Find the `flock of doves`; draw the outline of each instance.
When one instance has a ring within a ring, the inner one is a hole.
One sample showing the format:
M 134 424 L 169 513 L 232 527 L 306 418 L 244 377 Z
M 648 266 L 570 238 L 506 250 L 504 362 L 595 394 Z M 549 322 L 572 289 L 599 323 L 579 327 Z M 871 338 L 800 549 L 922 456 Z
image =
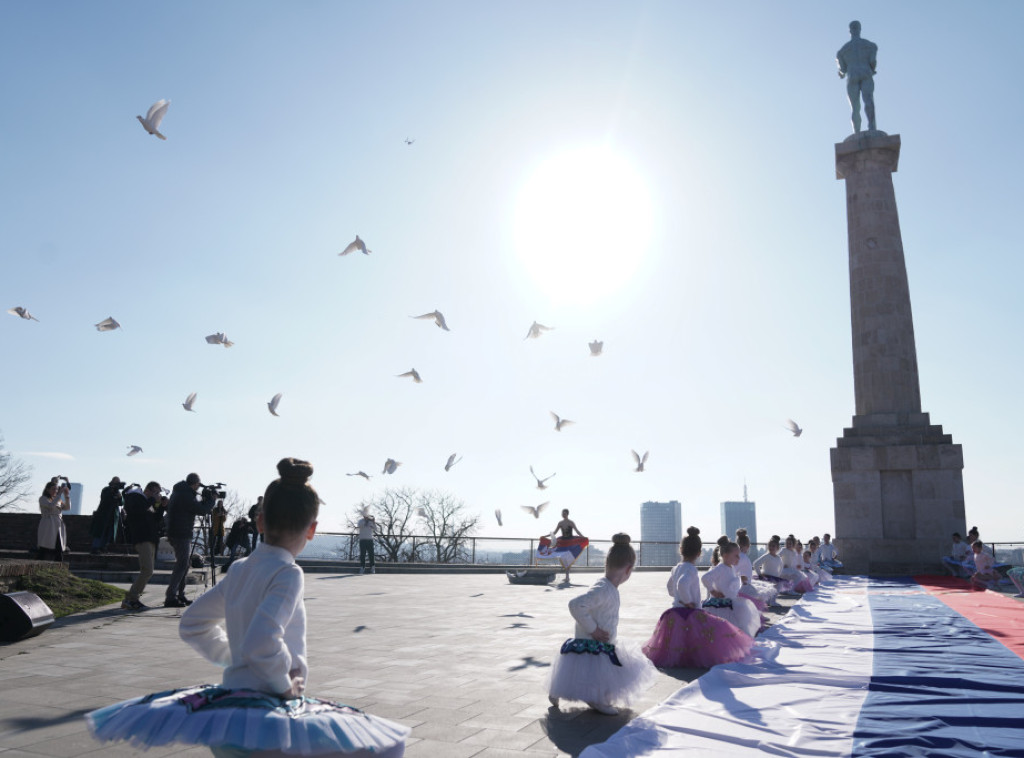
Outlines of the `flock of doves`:
M 167 99 L 160 99 L 149 108 L 146 116 L 136 116 L 146 132 L 163 140 L 167 139 L 159 130 L 170 103 Z M 343 257 L 356 251 L 368 256 L 372 252 L 358 235 L 338 254 Z M 437 327 L 445 331 L 450 331 L 444 316 L 438 309 L 412 318 L 433 321 Z M 222 331 L 205 337 L 206 343 L 230 348 L 234 344 Z M 120 323 L 111 316 L 93 325 L 99 332 L 108 332 L 121 328 Z M 537 339 L 553 328 L 534 321 L 524 339 Z M 645 451 L 642 455 L 631 449 L 638 474 L 644 472 L 650 451 Z M 9 313 L 25 320 L 40 321 L 24 307 L 16 306 L 9 309 Z M 536 506 L 519 506 L 537 520 L 551 502 L 547 501 Z M 544 490 L 548 488 L 547 482 L 557 474 L 553 473 L 543 478 L 537 475 L 531 464 L 530 472 L 536 482 L 537 489 Z M 555 431 L 560 432 L 574 421 L 562 417 L 551 411 Z M 389 457 L 384 464 L 382 475 L 394 474 L 402 463 Z M 275 417 L 283 394 L 278 392 L 267 403 L 268 411 Z M 603 342 L 596 340 L 588 343 L 591 357 L 599 357 L 603 351 Z M 422 378 L 414 367 L 396 377 L 410 378 L 416 383 L 422 383 Z M 197 393 L 192 391 L 181 406 L 188 412 L 193 412 Z M 785 425 L 794 437 L 799 437 L 804 430 L 790 418 Z M 447 472 L 463 459 L 453 452 L 448 458 L 443 469 Z M 129 445 L 127 456 L 134 456 L 144 451 L 139 445 Z M 345 475 L 361 477 L 368 481 L 371 476 L 362 470 Z M 503 525 L 501 509 L 496 509 L 494 514 L 499 526 Z M 416 141 L 407 137 L 403 142 L 410 146 Z

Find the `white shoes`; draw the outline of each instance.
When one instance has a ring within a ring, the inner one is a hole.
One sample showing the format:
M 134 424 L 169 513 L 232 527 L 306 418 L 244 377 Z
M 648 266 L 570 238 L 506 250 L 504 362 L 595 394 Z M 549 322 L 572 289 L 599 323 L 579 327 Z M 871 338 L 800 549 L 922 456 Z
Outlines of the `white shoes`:
M 611 716 L 615 716 L 619 714 L 619 710 L 615 707 L 609 704 L 593 703 L 587 703 L 589 707 L 603 714 Z

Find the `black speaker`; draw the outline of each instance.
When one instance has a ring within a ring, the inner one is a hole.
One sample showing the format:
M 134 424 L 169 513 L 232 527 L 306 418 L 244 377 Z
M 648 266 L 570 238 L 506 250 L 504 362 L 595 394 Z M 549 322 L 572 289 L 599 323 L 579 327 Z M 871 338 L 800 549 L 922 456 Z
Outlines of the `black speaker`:
M 53 612 L 40 597 L 30 592 L 21 591 L 7 594 L 0 594 L 0 640 L 8 642 L 39 635 L 53 624 L 55 619 Z

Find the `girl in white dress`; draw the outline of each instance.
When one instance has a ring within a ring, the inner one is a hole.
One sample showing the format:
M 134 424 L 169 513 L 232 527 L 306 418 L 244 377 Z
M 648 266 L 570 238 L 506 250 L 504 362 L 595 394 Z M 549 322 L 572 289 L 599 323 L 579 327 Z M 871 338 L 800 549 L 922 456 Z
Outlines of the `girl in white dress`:
M 800 593 L 813 591 L 813 584 L 809 578 L 799 567 L 802 562 L 802 557 L 796 550 L 796 538 L 790 534 L 786 539 L 784 548 L 779 552 L 779 556 L 782 560 L 782 578 L 793 583 L 795 591 Z
M 752 567 L 757 574 L 760 580 L 773 584 L 779 593 L 787 593 L 792 591 L 793 583 L 782 578 L 783 563 L 779 553 L 781 538 L 777 535 L 773 535 L 767 545 L 767 552 L 753 562 Z
M 740 554 L 736 569 L 741 581 L 740 595 L 753 601 L 760 611 L 773 604 L 777 595 L 777 589 L 769 582 L 755 580 L 752 564 L 748 555 L 751 545 L 747 530 L 739 527 L 736 531 L 736 543 L 739 547 Z
M 179 635 L 206 659 L 224 668 L 223 685 L 202 685 L 135 698 L 87 714 L 95 738 L 103 740 L 128 740 L 142 748 L 175 742 L 207 745 L 217 758 L 263 757 L 297 755 L 400 758 L 409 728 L 350 707 L 303 696 L 307 676 L 303 571 L 294 561 L 316 531 L 319 495 L 306 483 L 313 470 L 309 463 L 289 458 L 278 463 L 279 478 L 268 486 L 257 524 L 266 538 L 249 557 L 235 562 L 225 578 L 198 599 L 182 615 Z
M 620 601 L 618 587 L 630 578 L 637 557 L 628 535 L 620 533 L 613 536 L 613 545 L 606 557 L 605 576 L 593 585 L 590 590 L 570 600 L 569 609 L 575 621 L 575 637 L 565 641 L 552 664 L 548 687 L 549 700 L 556 709 L 562 699 L 584 702 L 598 712 L 609 715 L 618 715 L 618 706 L 626 706 L 653 684 L 657 671 L 636 645 L 617 639 L 617 631 Z
M 703 610 L 726 620 L 752 637 L 756 634 L 761 626 L 760 614 L 752 601 L 739 595 L 741 582 L 734 569 L 739 559 L 740 550 L 737 544 L 726 540 L 716 548 L 716 555 L 721 561 L 704 574 L 701 581 L 709 593 L 702 605 Z

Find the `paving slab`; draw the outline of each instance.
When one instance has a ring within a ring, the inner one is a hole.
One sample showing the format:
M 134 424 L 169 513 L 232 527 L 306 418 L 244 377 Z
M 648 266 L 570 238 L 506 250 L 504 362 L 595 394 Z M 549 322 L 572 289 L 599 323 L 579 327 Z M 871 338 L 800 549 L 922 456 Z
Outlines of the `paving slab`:
M 700 669 L 661 671 L 653 687 L 631 709 L 611 718 L 582 707 L 550 708 L 543 683 L 561 644 L 575 629 L 566 604 L 600 578 L 599 574 L 574 574 L 572 585 L 511 585 L 501 574 L 384 574 L 367 575 L 306 573 L 310 694 L 340 701 L 408 725 L 413 731 L 405 753 L 412 758 L 503 758 L 507 756 L 575 756 L 588 745 L 604 741 L 627 722 L 704 672 Z M 96 756 L 209 756 L 208 749 L 177 745 L 143 752 L 125 744 L 102 745 L 89 738 L 83 714 L 102 705 L 155 691 L 220 680 L 220 669 L 204 661 L 177 637 L 181 610 L 159 607 L 136 613 L 122 611 L 114 605 L 66 617 L 38 637 L 0 646 L 0 758 Z M 638 572 L 621 589 L 620 636 L 642 642 L 648 638 L 669 599 L 665 589 L 666 572 Z M 163 596 L 157 587 L 142 599 L 157 603 Z

